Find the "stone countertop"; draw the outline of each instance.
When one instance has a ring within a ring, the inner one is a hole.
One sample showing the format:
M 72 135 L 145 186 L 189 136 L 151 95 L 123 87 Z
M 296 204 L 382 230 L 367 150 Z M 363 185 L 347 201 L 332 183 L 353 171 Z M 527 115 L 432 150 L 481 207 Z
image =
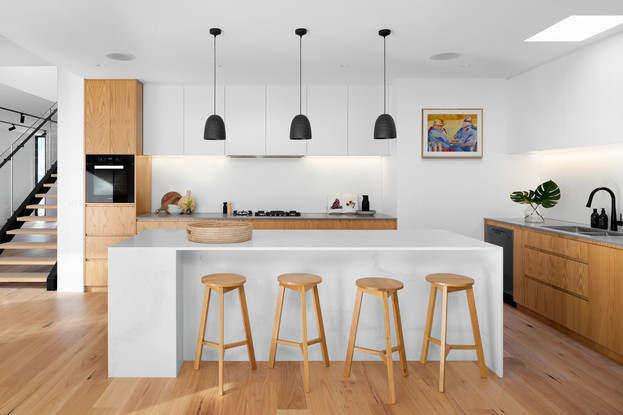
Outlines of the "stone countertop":
M 396 220 L 397 218 L 381 213 L 377 213 L 373 215 L 341 214 L 313 213 L 301 213 L 301 216 L 230 216 L 221 213 L 205 212 L 195 212 L 189 215 L 182 214 L 176 215 L 171 215 L 167 213 L 152 213 L 154 212 L 137 217 L 137 221 L 160 221 L 164 220 L 168 221 L 183 220 L 219 220 L 223 219 L 232 220 L 320 220 Z
M 526 222 L 521 218 L 483 218 L 486 220 L 537 230 L 554 233 L 556 234 L 575 237 L 581 239 L 594 242 L 599 242 L 623 247 L 623 226 L 619 231 L 615 233 L 609 230 L 599 229 L 592 229 L 596 232 L 603 231 L 613 235 L 595 236 L 588 235 L 549 228 L 552 226 L 572 226 L 590 228 L 590 224 L 586 224 L 545 218 L 545 223 L 536 223 Z

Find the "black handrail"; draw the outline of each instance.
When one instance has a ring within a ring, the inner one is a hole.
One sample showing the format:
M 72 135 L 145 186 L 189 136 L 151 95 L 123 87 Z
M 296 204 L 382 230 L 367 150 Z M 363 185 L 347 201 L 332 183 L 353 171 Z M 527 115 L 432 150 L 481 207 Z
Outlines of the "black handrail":
M 29 136 L 18 145 L 16 147 L 0 164 L 1 169 L 20 149 L 24 147 L 24 146 L 38 131 L 42 129 L 42 128 L 56 113 L 58 109 L 54 109 L 39 125 L 34 131 L 29 134 Z

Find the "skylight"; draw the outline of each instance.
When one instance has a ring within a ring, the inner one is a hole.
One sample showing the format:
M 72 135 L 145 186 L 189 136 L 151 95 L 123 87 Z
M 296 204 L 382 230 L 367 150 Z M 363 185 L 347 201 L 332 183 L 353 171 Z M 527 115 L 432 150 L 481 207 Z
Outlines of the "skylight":
M 623 16 L 619 15 L 612 15 L 608 16 L 570 16 L 548 28 L 525 40 L 527 42 L 579 42 L 617 26 L 623 23 Z

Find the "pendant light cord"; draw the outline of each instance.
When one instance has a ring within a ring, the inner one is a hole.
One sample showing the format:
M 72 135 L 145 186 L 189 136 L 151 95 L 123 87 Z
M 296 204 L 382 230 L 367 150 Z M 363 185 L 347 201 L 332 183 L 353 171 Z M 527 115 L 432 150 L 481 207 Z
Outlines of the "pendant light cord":
M 386 113 L 386 65 L 386 36 L 383 36 L 384 42 L 384 48 L 383 46 L 384 52 L 383 64 L 384 68 L 384 107 L 383 111 L 385 115 Z
M 217 94 L 216 87 L 216 35 L 214 35 L 214 92 L 214 113 L 216 116 L 216 92 Z
M 300 109 L 299 113 L 302 114 L 302 35 L 300 35 L 299 60 L 299 70 L 300 74 L 299 81 L 299 94 L 300 100 L 299 98 Z

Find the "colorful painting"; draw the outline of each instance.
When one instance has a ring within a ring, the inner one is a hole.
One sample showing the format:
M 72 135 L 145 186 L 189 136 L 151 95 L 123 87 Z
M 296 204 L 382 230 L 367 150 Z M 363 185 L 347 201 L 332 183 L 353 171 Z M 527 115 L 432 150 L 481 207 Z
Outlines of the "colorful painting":
M 422 158 L 482 158 L 483 153 L 482 132 L 482 121 L 483 109 L 422 109 Z

